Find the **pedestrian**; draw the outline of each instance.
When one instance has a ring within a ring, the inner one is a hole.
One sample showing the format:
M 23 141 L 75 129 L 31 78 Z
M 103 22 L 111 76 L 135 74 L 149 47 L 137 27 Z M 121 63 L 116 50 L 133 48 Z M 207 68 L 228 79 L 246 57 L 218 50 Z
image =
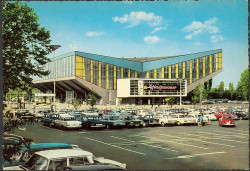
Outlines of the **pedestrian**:
M 203 122 L 203 118 L 201 114 L 199 117 L 200 124 L 201 126 Z

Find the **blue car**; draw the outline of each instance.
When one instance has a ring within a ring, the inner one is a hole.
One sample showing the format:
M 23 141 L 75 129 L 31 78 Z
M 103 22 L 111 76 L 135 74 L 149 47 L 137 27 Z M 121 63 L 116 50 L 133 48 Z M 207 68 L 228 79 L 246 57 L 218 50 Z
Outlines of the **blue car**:
M 54 124 L 54 120 L 57 120 L 59 118 L 59 114 L 52 113 L 48 113 L 47 115 L 46 113 L 44 117 L 42 117 L 41 122 L 44 126 L 47 126 L 52 127 L 56 124 Z
M 71 149 L 76 147 L 76 146 L 64 143 L 34 143 L 30 144 L 29 149 L 28 147 L 24 145 L 18 153 L 19 154 L 14 155 L 15 160 L 11 162 L 4 160 L 3 162 L 3 166 L 5 167 L 21 165 L 29 159 L 32 154 L 38 151 L 41 151 L 55 149 Z M 12 143 L 17 143 L 13 141 Z M 10 141 L 7 142 L 10 144 Z

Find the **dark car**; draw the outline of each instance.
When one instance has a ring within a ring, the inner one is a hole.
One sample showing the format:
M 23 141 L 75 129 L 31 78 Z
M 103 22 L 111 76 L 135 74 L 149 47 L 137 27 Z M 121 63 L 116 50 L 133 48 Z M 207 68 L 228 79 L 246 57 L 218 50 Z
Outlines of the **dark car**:
M 47 113 L 49 114 L 45 114 L 43 118 L 42 116 L 41 123 L 45 126 L 53 127 L 55 125 L 54 122 L 56 120 L 58 120 L 59 116 L 58 114 L 52 113 Z
M 117 116 L 103 115 L 102 118 L 105 122 L 106 126 L 107 129 L 114 128 L 121 128 L 125 126 L 125 122 L 123 120 L 119 119 L 119 117 Z
M 142 120 L 145 124 L 145 126 L 154 126 L 159 125 L 159 119 L 157 119 L 156 120 L 155 115 L 146 115 L 143 117 L 139 117 L 136 119 Z
M 101 117 L 94 115 L 84 115 L 86 116 L 82 117 L 81 122 L 82 120 L 82 127 L 85 128 L 89 129 L 94 128 L 106 128 L 106 121 L 103 121 Z
M 141 127 L 145 126 L 145 125 L 144 121 L 141 120 L 134 117 L 134 115 L 130 113 L 121 113 L 119 117 L 119 118 L 125 122 L 125 126 L 128 128 L 137 127 Z
M 237 111 L 234 111 L 230 114 L 235 115 L 236 115 L 240 118 L 243 118 L 246 114 L 246 112 L 239 110 L 235 110 Z
M 30 120 L 30 121 L 35 119 L 35 116 L 31 113 L 30 113 L 28 109 L 22 109 L 18 110 L 15 114 L 17 118 L 25 120 Z

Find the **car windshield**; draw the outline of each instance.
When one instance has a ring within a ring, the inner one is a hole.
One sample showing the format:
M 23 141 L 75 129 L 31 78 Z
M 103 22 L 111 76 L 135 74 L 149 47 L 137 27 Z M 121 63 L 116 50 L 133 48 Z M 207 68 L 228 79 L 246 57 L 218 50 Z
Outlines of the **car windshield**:
M 62 120 L 66 121 L 70 121 L 75 120 L 77 119 L 74 117 L 66 117 Z
M 44 170 L 47 164 L 48 160 L 45 158 L 36 154 L 35 154 L 23 165 L 26 169 L 27 168 L 30 170 Z
M 224 119 L 233 119 L 229 116 L 224 116 Z

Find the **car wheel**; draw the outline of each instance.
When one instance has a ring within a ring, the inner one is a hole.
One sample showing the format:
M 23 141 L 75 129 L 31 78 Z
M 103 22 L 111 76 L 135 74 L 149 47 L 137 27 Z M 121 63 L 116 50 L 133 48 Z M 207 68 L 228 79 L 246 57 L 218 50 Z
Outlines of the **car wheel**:
M 109 129 L 110 129 L 110 125 L 107 125 L 106 128 Z
M 178 121 L 177 124 L 179 126 L 182 124 Z
M 217 123 L 219 124 L 217 125 L 222 126 L 220 122 Z
M 165 123 L 163 122 L 161 122 L 161 126 L 165 126 Z
M 49 125 L 50 128 L 54 127 L 54 125 L 55 124 L 51 123 Z

